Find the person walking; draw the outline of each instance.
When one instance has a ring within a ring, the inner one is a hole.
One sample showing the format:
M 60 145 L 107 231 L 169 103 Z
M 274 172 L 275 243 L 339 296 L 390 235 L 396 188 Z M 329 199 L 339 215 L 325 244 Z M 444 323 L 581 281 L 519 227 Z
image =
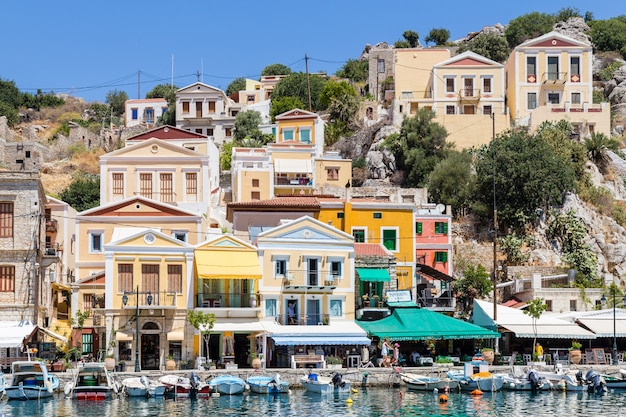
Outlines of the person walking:
M 393 365 L 398 366 L 400 362 L 399 360 L 400 358 L 400 345 L 397 343 L 395 343 L 394 346 L 393 361 Z
M 382 362 L 382 366 L 387 367 L 389 366 L 389 352 L 390 346 L 386 337 L 383 342 L 381 350 Z

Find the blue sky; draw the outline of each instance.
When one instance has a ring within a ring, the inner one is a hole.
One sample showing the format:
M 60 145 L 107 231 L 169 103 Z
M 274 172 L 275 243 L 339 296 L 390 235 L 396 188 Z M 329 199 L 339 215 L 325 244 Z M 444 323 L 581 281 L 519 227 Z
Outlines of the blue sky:
M 427 1 L 371 1 L 319 0 L 315 2 L 304 2 L 279 0 L 262 2 L 252 1 L 186 0 L 181 2 L 156 0 L 150 2 L 110 0 L 106 1 L 32 0 L 7 2 L 2 11 L 2 46 L 0 54 L 0 79 L 14 81 L 20 90 L 34 93 L 38 89 L 70 94 L 91 101 L 104 101 L 107 91 L 125 90 L 130 98 L 142 97 L 157 84 L 172 82 L 181 88 L 198 80 L 197 72 L 204 83 L 225 89 L 235 77 L 258 79 L 263 68 L 274 63 L 286 64 L 294 71 L 305 71 L 305 53 L 309 58 L 309 72 L 323 71 L 332 74 L 348 60 L 358 58 L 366 45 L 385 41 L 392 44 L 407 30 L 416 31 L 423 40 L 432 28 L 447 28 L 453 41 L 474 31 L 498 23 L 506 24 L 515 17 L 535 11 L 552 13 L 569 6 L 594 13 L 595 19 L 606 19 L 625 13 L 611 1 L 534 1 L 479 0 L 474 2 L 451 0 L 445 2 Z

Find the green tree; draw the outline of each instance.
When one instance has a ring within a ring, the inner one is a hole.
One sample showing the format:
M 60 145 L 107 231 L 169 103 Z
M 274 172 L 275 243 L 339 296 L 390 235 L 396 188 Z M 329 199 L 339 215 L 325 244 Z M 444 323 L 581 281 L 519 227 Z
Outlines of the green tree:
M 187 320 L 196 330 L 200 332 L 201 338 L 204 342 L 205 352 L 207 363 L 209 362 L 209 354 L 210 332 L 214 325 L 216 319 L 215 314 L 211 313 L 206 313 L 199 311 L 191 310 L 187 312 Z
M 75 174 L 69 186 L 60 193 L 59 198 L 68 204 L 79 212 L 98 206 L 100 203 L 99 199 L 100 195 L 100 180 L 99 176 L 84 174 Z
M 9 104 L 4 102 L 0 102 L 0 116 L 5 116 L 7 119 L 7 126 L 11 127 L 15 126 L 19 120 L 19 114 L 18 110 Z
M 473 157 L 472 153 L 468 150 L 459 151 L 451 150 L 447 158 L 443 159 L 435 166 L 428 179 L 428 186 L 429 200 L 451 206 L 455 215 L 459 214 L 470 208 L 476 185 L 476 178 L 473 170 L 472 161 Z
M 489 273 L 483 265 L 480 264 L 476 266 L 470 265 L 463 272 L 463 277 L 453 283 L 453 288 L 457 296 L 457 297 L 464 307 L 463 310 L 467 312 L 472 309 L 474 299 L 478 299 L 483 298 L 491 292 L 493 287 Z
M 425 42 L 429 43 L 433 43 L 438 46 L 444 45 L 448 42 L 450 35 L 449 29 L 441 28 L 432 28 L 425 40 Z
M 574 166 L 568 158 L 561 154 L 555 154 L 552 145 L 537 135 L 531 135 L 522 129 L 514 129 L 497 136 L 489 145 L 481 148 L 478 152 L 475 161 L 477 176 L 477 201 L 490 208 L 490 214 L 493 210 L 494 180 L 496 192 L 496 202 L 500 227 L 510 227 L 522 234 L 527 223 L 537 218 L 537 209 L 547 210 L 552 205 L 562 204 L 565 194 L 574 190 L 576 177 Z
M 221 147 L 220 152 L 220 166 L 223 171 L 228 171 L 231 169 L 232 159 L 232 148 L 239 145 L 234 141 L 229 142 L 225 142 Z
M 262 71 L 261 74 L 263 76 L 284 75 L 288 75 L 292 73 L 292 71 L 290 68 L 283 64 L 277 63 L 266 66 Z
M 240 91 L 245 91 L 246 87 L 246 79 L 242 77 L 237 77 L 239 78 L 235 78 L 227 87 L 226 92 L 227 97 Z
M 459 45 L 458 54 L 467 51 L 471 51 L 485 57 L 497 62 L 502 63 L 507 59 L 510 51 L 506 39 L 499 35 L 492 33 L 483 32 L 477 35 L 470 40 Z
M 160 84 L 156 86 L 146 94 L 146 98 L 164 98 L 167 100 L 168 104 L 165 114 L 161 115 L 157 121 L 157 125 L 169 125 L 174 126 L 176 123 L 176 117 L 175 113 L 176 109 L 176 92 L 179 88 L 177 86 L 170 84 Z
M 125 110 L 125 103 L 127 99 L 128 101 L 128 96 L 126 92 L 115 89 L 108 92 L 105 97 L 105 101 L 110 107 L 112 111 L 113 115 L 118 117 L 124 114 Z
M 617 152 L 619 148 L 619 141 L 608 137 L 603 133 L 593 132 L 589 138 L 585 138 L 584 142 L 584 146 L 586 147 L 589 157 L 592 161 L 596 163 L 600 161 L 605 151 L 610 150 Z
M 346 78 L 355 83 L 359 83 L 367 81 L 368 78 L 369 64 L 367 60 L 358 60 L 350 59 L 339 69 L 336 72 L 336 76 L 340 78 Z
M 4 80 L 0 79 L 0 103 L 4 103 L 16 110 L 20 107 L 21 103 L 21 94 L 19 90 L 16 86 L 14 81 Z
M 304 103 L 297 97 L 289 97 L 275 98 L 273 94 L 272 97 L 270 112 L 270 116 L 273 124 L 275 121 L 275 117 L 290 110 L 295 109 L 304 109 L 305 107 Z
M 413 117 L 405 118 L 402 123 L 400 134 L 396 136 L 389 136 L 384 144 L 393 152 L 399 167 L 405 171 L 405 182 L 408 187 L 425 186 L 430 174 L 438 163 L 445 158 L 453 145 L 446 142 L 447 132 L 443 126 L 433 121 L 435 115 L 433 111 L 421 107 Z
M 341 123 L 348 129 L 355 125 L 355 118 L 358 112 L 359 106 L 358 94 L 352 85 L 345 81 L 334 81 L 330 80 L 325 84 L 320 94 L 319 99 L 320 106 L 327 109 L 331 123 Z
M 42 90 L 38 89 L 35 95 L 28 93 L 23 93 L 21 101 L 23 107 L 35 109 L 37 111 L 44 107 L 58 107 L 64 104 L 66 102 L 62 98 L 58 97 L 51 93 L 43 93 Z
M 542 298 L 536 298 L 529 302 L 528 301 L 526 307 L 523 311 L 523 313 L 531 317 L 532 321 L 532 326 L 534 335 L 533 344 L 533 355 L 536 350 L 537 330 L 537 321 L 541 316 L 543 312 L 547 310 L 547 305 Z
M 403 32 L 403 36 L 404 40 L 399 40 L 395 42 L 394 46 L 397 48 L 416 48 L 419 44 L 419 36 L 417 32 L 411 30 L 407 30 Z
M 574 7 L 567 7 L 559 10 L 555 15 L 555 22 L 565 22 L 571 18 L 578 17 L 582 17 L 581 13 L 580 13 L 579 9 L 578 9 Z
M 307 104 L 306 110 L 319 111 L 325 108 L 319 104 L 319 96 L 327 81 L 322 76 L 316 75 L 310 75 L 300 72 L 292 73 L 277 83 L 272 93 L 272 106 L 274 101 L 284 97 L 297 97 L 303 103 L 310 104 L 310 108 Z M 309 102 L 309 84 L 310 86 L 310 103 Z
M 570 161 L 572 165 L 576 179 L 581 179 L 585 174 L 585 166 L 587 162 L 587 156 L 585 146 L 579 142 L 571 139 L 574 129 L 571 123 L 564 119 L 557 122 L 547 121 L 540 124 L 534 133 L 541 139 L 547 142 L 551 147 L 553 152 L 560 155 L 565 159 Z
M 542 35 L 551 31 L 555 22 L 555 18 L 553 15 L 537 12 L 533 12 L 518 17 L 510 21 L 505 30 L 505 36 L 510 48 L 514 48 L 525 41 Z
M 260 114 L 258 111 L 250 110 L 248 111 L 240 112 L 236 115 L 234 125 L 234 138 L 239 141 L 240 141 L 247 137 L 260 138 L 262 134 L 258 127 L 262 124 L 262 119 Z
M 626 56 L 626 21 L 621 20 L 618 18 L 612 18 L 607 20 L 595 20 L 589 23 L 592 42 L 596 51 L 620 51 L 625 58 Z

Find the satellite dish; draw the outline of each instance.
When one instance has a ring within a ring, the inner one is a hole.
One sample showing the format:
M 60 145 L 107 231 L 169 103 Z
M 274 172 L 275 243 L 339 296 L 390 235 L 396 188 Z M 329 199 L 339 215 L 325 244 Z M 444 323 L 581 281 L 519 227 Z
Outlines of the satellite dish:
M 436 205 L 436 209 L 439 213 L 443 214 L 445 210 L 445 206 L 442 204 L 438 204 Z

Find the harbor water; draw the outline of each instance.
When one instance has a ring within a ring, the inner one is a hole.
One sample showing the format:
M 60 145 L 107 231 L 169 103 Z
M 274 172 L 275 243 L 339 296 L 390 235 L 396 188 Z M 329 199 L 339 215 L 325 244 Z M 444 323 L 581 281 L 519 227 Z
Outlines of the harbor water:
M 597 395 L 586 393 L 569 393 L 556 391 L 535 393 L 506 391 L 473 396 L 468 393 L 449 393 L 447 403 L 440 402 L 440 393 L 428 393 L 409 391 L 403 388 L 376 388 L 358 389 L 354 392 L 336 395 L 314 395 L 297 388 L 289 395 L 262 396 L 253 394 L 214 397 L 203 399 L 176 399 L 171 398 L 143 399 L 120 397 L 102 401 L 81 401 L 65 399 L 62 395 L 39 401 L 0 401 L 0 417 L 11 416 L 75 416 L 79 417 L 156 416 L 180 417 L 213 415 L 226 416 L 428 416 L 566 416 L 570 417 L 613 416 L 626 415 L 626 396 L 624 392 L 610 392 L 604 395 Z

